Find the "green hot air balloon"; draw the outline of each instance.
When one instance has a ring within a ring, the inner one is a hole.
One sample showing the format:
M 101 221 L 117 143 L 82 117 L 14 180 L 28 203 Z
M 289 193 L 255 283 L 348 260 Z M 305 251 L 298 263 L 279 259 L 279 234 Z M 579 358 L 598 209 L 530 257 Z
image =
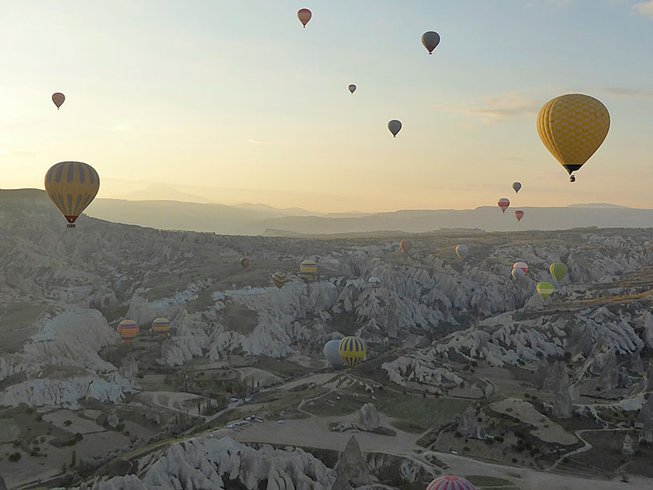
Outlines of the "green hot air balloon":
M 555 290 L 554 286 L 551 283 L 547 282 L 539 282 L 536 287 L 536 290 L 542 299 L 546 300 Z
M 551 275 L 555 280 L 559 282 L 566 277 L 568 270 L 567 266 L 563 263 L 552 263 L 550 266 L 550 271 Z

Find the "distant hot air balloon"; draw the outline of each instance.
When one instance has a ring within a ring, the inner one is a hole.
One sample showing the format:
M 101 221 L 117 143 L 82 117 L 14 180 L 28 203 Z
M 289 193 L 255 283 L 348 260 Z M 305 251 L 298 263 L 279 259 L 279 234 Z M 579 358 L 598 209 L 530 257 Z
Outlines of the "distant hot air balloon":
M 300 272 L 303 279 L 312 281 L 317 279 L 318 267 L 317 262 L 310 260 L 303 260 L 300 265 Z
M 151 331 L 158 336 L 163 337 L 168 337 L 171 326 L 170 321 L 166 318 L 161 317 L 156 319 L 152 321 Z
M 517 194 L 522 187 L 522 184 L 519 182 L 514 182 L 512 185 L 513 190 L 514 190 Z
M 452 475 L 444 475 L 437 478 L 430 483 L 426 488 L 426 490 L 476 490 L 473 484 L 464 478 L 458 476 Z
M 468 252 L 468 248 L 465 244 L 460 244 L 455 247 L 455 251 L 458 256 L 463 261 Z
M 538 133 L 544 145 L 566 170 L 570 175 L 570 181 L 574 181 L 572 173 L 580 169 L 599 148 L 607 136 L 610 125 L 610 116 L 608 110 L 598 99 L 582 94 L 567 94 L 554 98 L 548 102 L 540 109 L 537 120 L 537 127 Z
M 402 123 L 398 120 L 390 120 L 388 124 L 388 128 L 395 138 L 402 128 Z
M 408 253 L 412 247 L 412 243 L 410 241 L 406 240 L 401 240 L 400 243 L 400 250 L 405 253 Z
M 527 263 L 526 263 L 522 261 L 518 261 L 513 264 L 512 269 L 518 269 L 522 271 L 524 275 L 528 274 L 528 270 L 529 270 Z
M 340 340 L 339 345 L 339 353 L 341 357 L 350 367 L 354 367 L 366 358 L 367 349 L 365 341 L 359 337 L 349 336 Z
M 518 279 L 525 276 L 525 273 L 523 269 L 515 268 L 513 268 L 511 272 L 513 279 Z
M 271 279 L 274 285 L 278 288 L 282 288 L 284 284 L 290 280 L 289 276 L 284 272 L 280 272 L 280 271 L 272 274 Z
M 368 284 L 372 287 L 376 287 L 380 286 L 380 279 L 377 277 L 373 276 L 368 279 Z
M 307 23 L 311 20 L 312 16 L 312 12 L 308 9 L 307 8 L 303 8 L 298 11 L 297 15 L 301 23 L 303 24 L 304 28 L 306 27 Z
M 56 106 L 58 110 L 64 102 L 65 101 L 65 97 L 64 93 L 56 92 L 52 94 L 52 101 Z
M 536 287 L 536 290 L 542 299 L 547 299 L 555 290 L 554 286 L 551 283 L 547 282 L 539 282 Z
M 117 328 L 117 332 L 122 338 L 125 344 L 130 344 L 133 338 L 137 336 L 139 332 L 139 327 L 137 323 L 133 320 L 125 319 L 118 324 Z
M 497 204 L 501 209 L 504 214 L 506 210 L 510 205 L 510 200 L 506 198 L 503 198 L 499 199 Z
M 327 342 L 324 347 L 323 352 L 326 359 L 332 368 L 337 369 L 343 368 L 346 364 L 340 355 L 339 349 L 340 341 L 339 339 L 334 339 Z
M 242 257 L 239 262 L 242 268 L 245 269 L 249 268 L 249 267 L 251 263 L 250 259 L 247 257 Z
M 349 92 L 353 94 L 356 91 L 357 87 L 355 84 L 351 84 L 348 86 Z
M 552 277 L 559 283 L 567 274 L 568 270 L 567 266 L 563 263 L 552 263 L 549 269 Z
M 79 216 L 93 200 L 98 192 L 100 183 L 99 176 L 93 167 L 85 163 L 79 162 L 68 161 L 58 163 L 51 167 L 45 175 L 45 190 L 54 204 L 62 213 L 68 222 L 68 228 L 73 228 L 75 222 Z
M 422 36 L 422 43 L 431 55 L 440 42 L 440 36 L 437 32 L 431 31 L 427 31 Z
M 518 222 L 523 218 L 524 214 L 525 214 L 523 210 L 516 210 L 514 214 Z

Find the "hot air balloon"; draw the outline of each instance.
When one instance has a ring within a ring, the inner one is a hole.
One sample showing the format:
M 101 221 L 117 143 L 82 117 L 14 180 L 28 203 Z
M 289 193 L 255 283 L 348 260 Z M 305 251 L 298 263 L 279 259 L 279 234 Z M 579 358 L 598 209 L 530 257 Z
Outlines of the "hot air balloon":
M 49 169 L 45 177 L 45 190 L 54 204 L 62 213 L 68 222 L 68 228 L 75 228 L 74 224 L 79 216 L 93 200 L 98 192 L 100 183 L 99 176 L 93 167 L 85 163 L 69 161 L 65 161 L 56 164 Z
M 551 283 L 547 282 L 539 282 L 536 287 L 536 290 L 542 299 L 546 300 L 555 290 L 554 286 Z
M 239 262 L 242 268 L 245 269 L 249 268 L 249 267 L 251 263 L 250 259 L 247 257 L 242 257 Z
M 117 328 L 117 332 L 122 338 L 125 343 L 129 345 L 134 337 L 138 335 L 139 331 L 139 327 L 137 323 L 133 320 L 125 319 L 118 324 Z
M 303 8 L 298 11 L 297 15 L 301 23 L 303 24 L 304 28 L 306 27 L 307 23 L 311 20 L 312 16 L 312 12 L 309 9 Z
M 519 182 L 514 182 L 512 185 L 513 190 L 514 190 L 517 194 L 522 187 L 522 184 Z
M 516 210 L 514 214 L 518 222 L 523 218 L 524 214 L 525 214 L 523 210 Z
M 284 272 L 279 272 L 272 273 L 271 280 L 278 289 L 282 288 L 284 284 L 290 280 L 289 276 Z
M 151 331 L 158 336 L 163 337 L 168 337 L 171 326 L 170 322 L 167 318 L 160 317 L 152 321 Z
M 53 102 L 56 106 L 58 110 L 64 102 L 65 100 L 65 96 L 64 94 L 59 92 L 54 92 L 51 97 Z
M 367 351 L 366 343 L 360 337 L 348 336 L 340 340 L 339 345 L 339 352 L 340 356 L 350 367 L 354 367 L 365 359 Z
M 465 257 L 468 253 L 468 248 L 465 244 L 460 244 L 455 247 L 455 251 L 458 257 L 463 261 Z
M 458 476 L 452 475 L 444 475 L 437 478 L 430 483 L 426 488 L 426 490 L 476 490 L 472 483 L 464 478 Z
M 427 31 L 422 36 L 422 43 L 431 55 L 440 42 L 440 36 L 437 32 L 431 31 Z
M 317 279 L 318 267 L 317 262 L 310 260 L 303 260 L 300 265 L 300 272 L 303 279 L 312 281 Z
M 402 128 L 402 123 L 398 120 L 390 120 L 388 124 L 388 128 L 395 138 Z
M 412 247 L 412 243 L 410 241 L 406 240 L 401 240 L 400 243 L 400 250 L 405 253 L 408 253 Z
M 348 86 L 349 92 L 353 94 L 356 91 L 357 87 L 355 84 L 351 84 Z
M 506 210 L 510 205 L 510 200 L 506 198 L 503 198 L 499 199 L 497 204 L 501 209 L 504 214 Z
M 563 263 L 552 263 L 549 269 L 552 276 L 559 283 L 567 274 L 568 270 L 567 266 Z
M 521 261 L 518 261 L 513 264 L 512 268 L 513 270 L 518 269 L 522 271 L 524 275 L 528 274 L 528 266 L 525 262 Z
M 334 339 L 327 342 L 323 348 L 323 352 L 326 359 L 330 366 L 335 369 L 339 369 L 345 367 L 345 362 L 340 355 L 339 349 L 340 339 Z
M 544 145 L 566 170 L 570 175 L 570 181 L 574 181 L 572 173 L 580 169 L 599 148 L 607 136 L 610 125 L 610 116 L 608 110 L 598 99 L 582 94 L 567 94 L 554 98 L 548 102 L 540 109 L 537 120 L 537 130 Z
M 368 279 L 368 284 L 372 287 L 379 287 L 381 282 L 379 278 L 374 276 L 373 276 Z

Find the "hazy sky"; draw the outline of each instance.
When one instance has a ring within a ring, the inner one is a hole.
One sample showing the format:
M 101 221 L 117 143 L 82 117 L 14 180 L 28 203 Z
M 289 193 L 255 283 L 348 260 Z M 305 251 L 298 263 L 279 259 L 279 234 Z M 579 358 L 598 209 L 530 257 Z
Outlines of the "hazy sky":
M 327 0 L 301 2 L 281 0 L 24 0 L 3 2 L 0 20 L 0 140 L 1 188 L 42 187 L 45 170 L 60 160 L 80 160 L 94 165 L 103 180 L 99 197 L 162 198 L 168 185 L 182 193 L 221 203 L 263 202 L 280 207 L 298 206 L 319 211 L 467 208 L 491 204 L 504 195 L 523 205 L 562 205 L 574 202 L 606 202 L 653 208 L 653 1 L 605 0 Z M 568 92 L 586 93 L 601 99 L 611 112 L 612 126 L 606 142 L 570 185 L 566 173 L 541 144 L 534 125 L 538 108 L 550 98 Z M 425 30 L 439 31 L 443 40 L 432 57 L 421 45 L 420 36 Z M 401 119 L 405 126 L 395 141 L 385 127 L 389 119 Z M 302 6 L 313 10 L 312 21 L 303 29 L 295 14 Z M 49 99 L 53 91 L 64 91 L 68 99 L 58 112 Z M 516 197 L 509 186 L 520 179 L 525 187 Z M 351 82 L 359 86 L 354 96 L 346 88 Z

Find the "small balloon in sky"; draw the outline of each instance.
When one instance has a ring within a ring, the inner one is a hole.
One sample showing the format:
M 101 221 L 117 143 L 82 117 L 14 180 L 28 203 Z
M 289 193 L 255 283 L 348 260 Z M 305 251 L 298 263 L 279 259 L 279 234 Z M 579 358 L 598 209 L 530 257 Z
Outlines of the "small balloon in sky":
M 351 84 L 348 86 L 349 92 L 353 94 L 356 91 L 357 87 L 355 84 Z
M 399 133 L 402 128 L 402 123 L 398 120 L 393 120 L 389 121 L 388 126 L 389 131 L 393 134 L 393 138 L 394 137 Z
M 303 24 L 304 28 L 305 28 L 308 23 L 311 19 L 312 17 L 312 13 L 309 9 L 303 8 L 298 11 L 297 15 L 301 23 Z
M 65 100 L 65 96 L 64 94 L 59 92 L 55 92 L 52 96 L 52 101 L 56 106 L 58 110 L 64 102 Z
M 422 39 L 422 43 L 431 55 L 440 42 L 440 35 L 436 32 L 432 31 L 428 31 L 423 34 Z

